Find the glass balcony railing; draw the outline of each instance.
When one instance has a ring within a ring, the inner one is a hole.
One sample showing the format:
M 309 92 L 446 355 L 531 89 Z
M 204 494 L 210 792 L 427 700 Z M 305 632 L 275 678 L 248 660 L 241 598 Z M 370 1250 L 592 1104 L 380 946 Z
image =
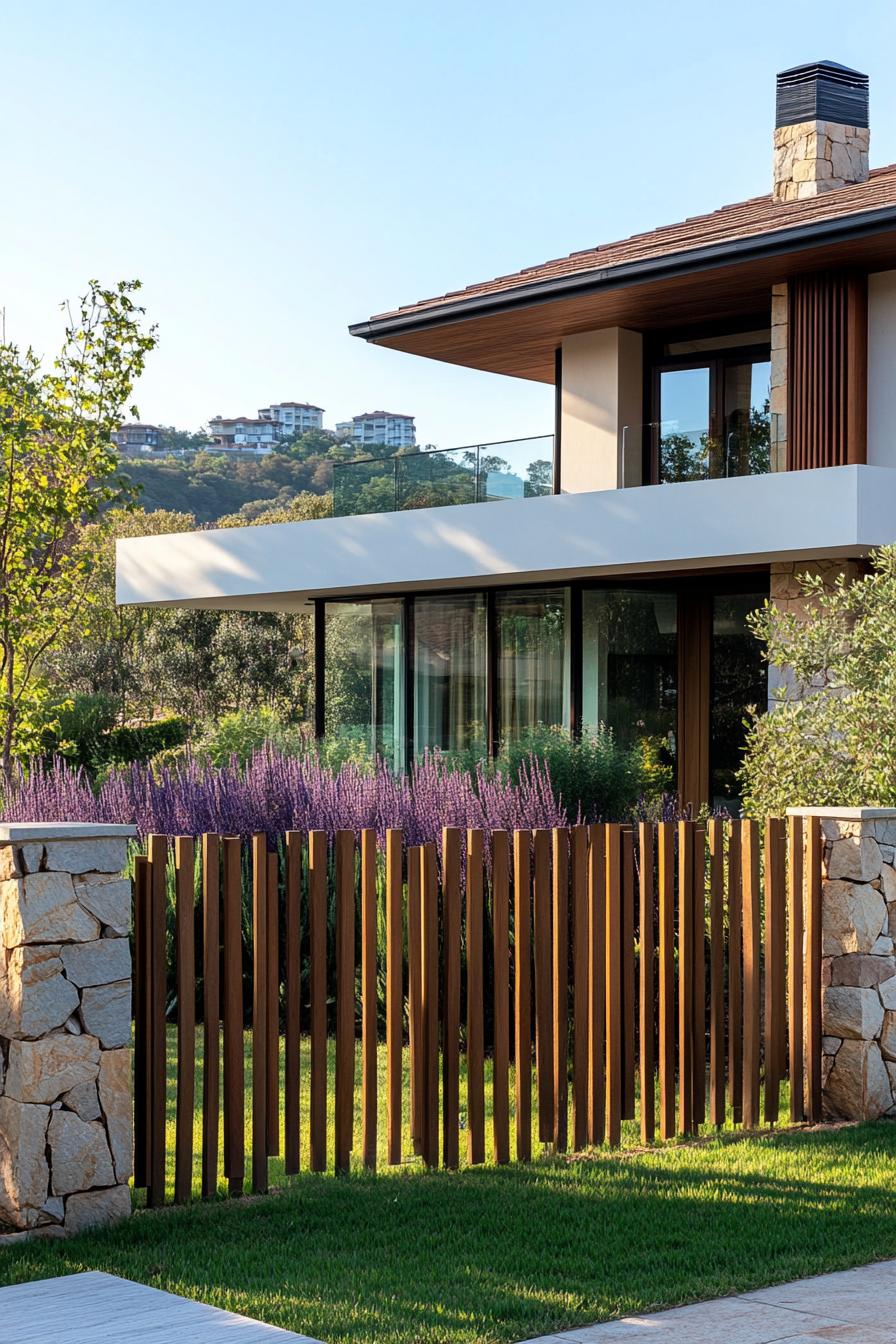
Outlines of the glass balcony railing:
M 642 482 L 644 464 L 651 461 L 655 464 L 656 478 L 660 483 L 673 483 L 768 473 L 772 468 L 772 428 L 768 416 L 754 416 L 745 426 L 729 426 L 720 434 L 714 434 L 705 429 L 685 429 L 675 421 L 659 421 L 624 427 L 622 438 L 622 480 L 625 485 Z
M 333 513 L 336 517 L 532 497 L 552 493 L 553 435 L 475 445 L 456 449 L 412 450 L 385 457 L 372 457 L 334 465 L 333 490 Z

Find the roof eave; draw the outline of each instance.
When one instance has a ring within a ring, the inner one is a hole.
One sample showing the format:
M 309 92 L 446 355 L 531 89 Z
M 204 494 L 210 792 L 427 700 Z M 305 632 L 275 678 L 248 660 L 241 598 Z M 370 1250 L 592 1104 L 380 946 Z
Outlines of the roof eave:
M 657 257 L 653 257 L 515 286 L 506 290 L 464 297 L 427 308 L 375 317 L 349 326 L 349 334 L 370 341 L 398 334 L 424 330 L 470 318 L 490 316 L 578 294 L 622 288 L 655 279 L 670 279 L 730 264 L 789 254 L 821 244 L 844 242 L 890 231 L 896 227 L 896 206 L 889 206 L 832 219 L 822 220 Z

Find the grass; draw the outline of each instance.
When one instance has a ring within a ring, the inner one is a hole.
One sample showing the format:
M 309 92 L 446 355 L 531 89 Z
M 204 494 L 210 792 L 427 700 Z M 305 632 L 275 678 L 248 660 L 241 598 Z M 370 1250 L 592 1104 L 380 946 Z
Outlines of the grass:
M 508 1342 L 636 1310 L 643 1311 L 896 1255 L 896 1198 L 892 1182 L 896 1127 L 885 1123 L 809 1133 L 794 1132 L 568 1161 L 551 1158 L 523 1167 L 469 1169 L 456 1173 L 398 1171 L 341 1178 L 301 1175 L 279 1195 L 136 1214 L 126 1226 L 64 1242 L 33 1242 L 1 1253 L 0 1276 L 4 1282 L 100 1268 L 330 1341 L 374 1341 L 378 1344 Z
M 528 1166 L 463 1168 L 455 1173 L 424 1171 L 417 1160 L 370 1175 L 355 1166 L 346 1177 L 308 1174 L 306 1149 L 301 1176 L 285 1178 L 280 1158 L 270 1161 L 272 1194 L 151 1212 L 139 1209 L 127 1225 L 65 1241 L 29 1242 L 0 1251 L 0 1283 L 99 1268 L 326 1340 L 379 1344 L 503 1344 L 634 1311 L 646 1311 L 896 1255 L 895 1125 L 881 1124 L 812 1131 L 788 1130 L 741 1138 L 728 1131 L 705 1140 L 566 1159 L 545 1155 Z M 307 1106 L 308 1058 L 303 1050 L 303 1109 Z M 173 1094 L 169 1111 L 169 1150 L 173 1148 Z

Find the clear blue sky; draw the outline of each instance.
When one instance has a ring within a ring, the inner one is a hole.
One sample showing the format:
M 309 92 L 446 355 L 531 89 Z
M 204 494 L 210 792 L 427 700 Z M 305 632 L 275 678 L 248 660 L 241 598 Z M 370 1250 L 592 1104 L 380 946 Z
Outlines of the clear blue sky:
M 769 190 L 775 73 L 801 61 L 830 58 L 861 69 L 871 77 L 872 164 L 896 161 L 895 11 L 890 0 L 844 6 L 841 0 L 750 0 L 749 6 L 703 3 L 494 0 L 384 0 L 310 4 L 273 0 L 158 0 L 140 5 L 119 0 L 49 1 L 6 9 L 3 25 L 3 203 L 0 212 L 0 305 L 6 305 L 8 337 L 51 350 L 60 324 L 55 305 L 94 275 L 104 281 L 137 276 L 162 339 L 137 394 L 142 417 L 193 428 L 213 414 L 249 414 L 272 399 L 306 399 L 326 407 L 326 424 L 373 407 L 416 413 L 420 439 L 445 445 L 551 431 L 551 389 L 368 347 L 347 335 L 346 324 L 380 311 Z

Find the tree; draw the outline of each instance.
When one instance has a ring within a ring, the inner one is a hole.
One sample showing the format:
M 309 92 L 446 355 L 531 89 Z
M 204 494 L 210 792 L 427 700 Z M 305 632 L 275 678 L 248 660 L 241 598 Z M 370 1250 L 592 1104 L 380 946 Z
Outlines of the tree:
M 752 714 L 741 775 L 747 809 L 754 814 L 780 813 L 788 806 L 833 805 L 856 806 L 896 806 L 896 546 L 888 546 L 872 554 L 870 572 L 852 583 L 842 575 L 832 588 L 825 588 L 822 578 L 805 575 L 801 581 L 805 604 L 804 613 L 782 613 L 769 601 L 748 619 L 755 634 L 766 642 L 766 658 L 782 675 L 772 712 Z
M 211 441 L 210 435 L 207 430 L 202 428 L 196 431 L 181 430 L 173 426 L 159 426 L 159 446 L 160 450 L 178 454 L 199 452 L 207 448 Z
M 156 341 L 155 328 L 143 329 L 143 311 L 131 298 L 140 282 L 122 282 L 109 290 L 92 281 L 73 312 L 67 304 L 63 349 L 47 371 L 35 351 L 10 344 L 0 345 L 0 451 L 2 463 L 0 510 L 0 769 L 9 781 L 15 754 L 34 750 L 42 726 L 41 713 L 50 693 L 42 673 L 42 661 L 64 634 L 89 623 L 89 574 L 82 557 L 71 544 L 76 529 L 114 501 L 125 503 L 131 494 L 127 480 L 119 474 L 117 453 L 111 437 L 126 412 L 136 418 L 137 408 L 126 403 Z

